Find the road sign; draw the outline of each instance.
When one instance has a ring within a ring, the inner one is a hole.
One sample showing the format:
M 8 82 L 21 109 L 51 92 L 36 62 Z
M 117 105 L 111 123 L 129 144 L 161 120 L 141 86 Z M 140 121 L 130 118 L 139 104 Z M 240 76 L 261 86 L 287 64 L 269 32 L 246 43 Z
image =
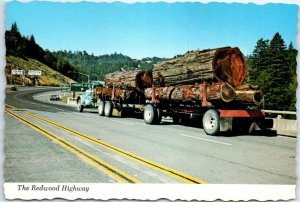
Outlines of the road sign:
M 88 88 L 89 90 L 89 85 L 91 84 L 87 83 L 71 83 L 71 91 L 78 92 L 83 92 L 87 90 Z
M 61 83 L 60 85 L 61 91 L 65 90 L 66 91 L 70 89 L 70 85 L 67 83 Z
M 62 88 L 69 88 L 71 86 L 67 83 L 61 83 L 60 86 Z
M 42 71 L 40 70 L 28 70 L 28 75 L 33 76 L 40 76 L 42 73 Z
M 13 69 L 12 71 L 11 69 L 11 74 L 14 75 L 23 75 L 23 73 L 26 73 L 24 72 L 26 71 L 22 70 Z

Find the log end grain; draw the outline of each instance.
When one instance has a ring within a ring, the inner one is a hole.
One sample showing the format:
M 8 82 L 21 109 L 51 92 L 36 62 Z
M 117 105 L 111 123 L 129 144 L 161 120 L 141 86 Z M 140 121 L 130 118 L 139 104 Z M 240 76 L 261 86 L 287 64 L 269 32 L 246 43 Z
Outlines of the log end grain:
M 262 103 L 263 99 L 263 95 L 262 91 L 256 91 L 253 97 L 254 103 L 258 105 Z
M 233 86 L 234 87 L 240 86 L 243 82 L 246 76 L 247 71 L 246 68 L 246 64 L 244 56 L 239 49 L 240 48 L 225 48 L 218 50 L 215 54 L 213 64 L 213 65 L 215 76 L 219 81 L 222 81 L 227 83 Z
M 223 85 L 222 83 L 221 89 L 221 93 L 220 91 L 221 98 L 224 102 L 228 103 L 233 101 L 236 97 L 236 95 L 234 89 L 230 86 L 228 86 L 225 82 Z
M 152 86 L 153 80 L 152 71 L 148 70 L 141 70 L 143 71 L 139 71 L 136 76 L 135 80 L 135 84 L 138 90 L 142 91 L 147 88 L 150 88 Z

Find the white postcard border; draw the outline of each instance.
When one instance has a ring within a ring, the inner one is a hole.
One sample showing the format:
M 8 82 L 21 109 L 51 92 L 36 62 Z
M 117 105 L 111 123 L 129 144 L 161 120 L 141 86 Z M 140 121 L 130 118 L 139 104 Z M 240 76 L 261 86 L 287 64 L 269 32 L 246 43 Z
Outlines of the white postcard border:
M 295 199 L 296 195 L 296 185 L 262 185 L 220 184 L 191 185 L 185 184 L 116 184 L 94 183 L 4 183 L 4 190 L 5 198 L 9 200 L 18 199 L 28 200 L 37 199 L 37 200 L 48 199 L 63 198 L 71 200 L 80 199 L 99 199 L 103 200 L 114 199 L 132 199 L 155 200 L 166 198 L 170 200 L 200 200 L 213 201 L 219 199 L 226 201 L 233 200 L 252 200 L 254 199 L 259 201 L 274 200 L 288 200 Z

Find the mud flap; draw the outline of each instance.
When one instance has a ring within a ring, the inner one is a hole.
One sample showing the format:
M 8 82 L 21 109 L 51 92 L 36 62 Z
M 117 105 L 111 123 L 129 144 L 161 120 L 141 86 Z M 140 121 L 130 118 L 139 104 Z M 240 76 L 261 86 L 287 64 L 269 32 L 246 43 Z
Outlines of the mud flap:
M 228 131 L 232 131 L 232 122 L 233 118 L 231 117 L 227 118 L 229 117 L 222 117 L 224 118 L 220 118 L 220 131 L 223 132 Z
M 117 117 L 122 117 L 122 113 L 123 109 L 121 105 L 114 103 L 114 106 L 112 112 L 112 116 Z

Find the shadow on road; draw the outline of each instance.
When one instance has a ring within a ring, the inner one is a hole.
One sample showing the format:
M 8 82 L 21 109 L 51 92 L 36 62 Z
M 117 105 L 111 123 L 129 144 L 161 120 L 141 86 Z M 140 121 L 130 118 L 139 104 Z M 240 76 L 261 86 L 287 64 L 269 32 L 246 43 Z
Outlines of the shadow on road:
M 225 132 L 221 132 L 218 136 L 228 137 L 245 136 L 261 136 L 270 137 L 274 137 L 278 135 L 277 132 L 278 131 L 270 130 L 257 130 L 250 133 L 250 134 L 244 131 L 235 131 Z

